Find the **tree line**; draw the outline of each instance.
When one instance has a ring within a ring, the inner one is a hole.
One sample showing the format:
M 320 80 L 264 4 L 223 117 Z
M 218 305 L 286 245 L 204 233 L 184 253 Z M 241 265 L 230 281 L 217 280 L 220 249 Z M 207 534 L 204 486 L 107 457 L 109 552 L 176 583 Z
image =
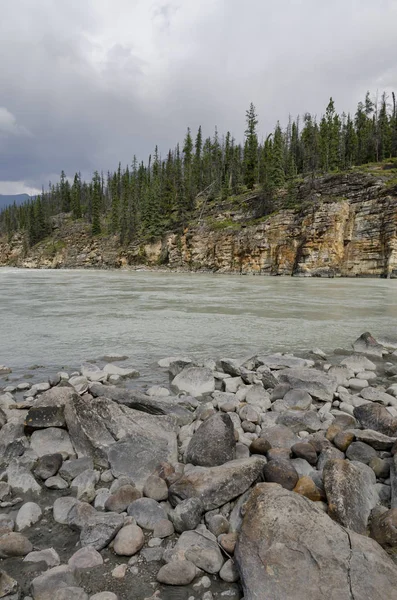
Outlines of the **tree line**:
M 163 158 L 156 147 L 145 164 L 134 157 L 132 163 L 123 169 L 120 163 L 116 171 L 105 173 L 95 172 L 91 181 L 83 181 L 80 174 L 76 173 L 72 183 L 62 170 L 59 182 L 52 184 L 38 196 L 19 206 L 13 205 L 0 212 L 0 232 L 10 236 L 17 231 L 25 231 L 27 243 L 32 247 L 51 232 L 51 217 L 60 213 L 71 213 L 72 219 L 85 221 L 91 225 L 92 235 L 107 234 L 116 235 L 123 246 L 138 238 L 153 238 L 161 235 L 167 230 L 181 230 L 188 224 L 195 211 L 198 198 L 205 197 L 207 201 L 223 200 L 249 190 L 260 190 L 262 199 L 258 214 L 272 203 L 280 189 L 289 185 L 301 177 L 345 170 L 355 166 L 397 157 L 397 111 L 395 93 L 390 98 L 384 93 L 374 100 L 368 91 L 363 102 L 359 101 L 355 115 L 337 113 L 332 97 L 320 119 L 309 113 L 290 121 L 283 130 L 278 121 L 273 132 L 263 139 L 259 140 L 257 111 L 252 103 L 246 113 L 246 127 L 244 144 L 237 143 L 229 131 L 221 137 L 216 128 L 213 135 L 204 139 L 201 126 L 194 137 L 189 127 L 182 145 L 178 145 Z

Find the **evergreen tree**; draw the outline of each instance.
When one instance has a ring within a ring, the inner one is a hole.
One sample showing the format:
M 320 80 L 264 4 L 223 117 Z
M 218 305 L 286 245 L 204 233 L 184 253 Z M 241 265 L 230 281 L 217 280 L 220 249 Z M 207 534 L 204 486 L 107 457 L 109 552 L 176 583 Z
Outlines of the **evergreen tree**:
M 92 191 L 91 195 L 92 199 L 92 235 L 97 235 L 101 233 L 100 213 L 101 201 L 101 179 L 98 172 L 95 171 L 91 186 L 92 187 Z
M 246 119 L 247 127 L 245 133 L 246 138 L 244 152 L 244 179 L 245 183 L 249 189 L 253 189 L 258 179 L 258 141 L 256 129 L 258 122 L 255 106 L 252 102 L 246 113 Z
M 82 217 L 81 196 L 81 179 L 80 174 L 76 173 L 75 175 L 73 184 L 71 190 L 71 202 L 72 214 L 74 219 L 79 219 Z

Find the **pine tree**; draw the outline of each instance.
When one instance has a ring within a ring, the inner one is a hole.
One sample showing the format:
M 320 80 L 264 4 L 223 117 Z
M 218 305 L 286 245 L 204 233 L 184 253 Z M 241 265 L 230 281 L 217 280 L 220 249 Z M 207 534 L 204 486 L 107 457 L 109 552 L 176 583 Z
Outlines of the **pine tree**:
M 81 196 L 81 179 L 80 174 L 76 173 L 75 175 L 73 184 L 71 190 L 71 202 L 72 214 L 74 219 L 79 219 L 82 217 Z
M 101 179 L 98 172 L 95 171 L 92 181 L 92 235 L 99 235 L 101 232 L 100 214 L 101 198 Z
M 271 183 L 274 188 L 279 188 L 283 186 L 285 182 L 284 160 L 283 143 L 283 138 L 281 128 L 278 122 L 275 129 L 272 147 L 271 166 Z
M 60 180 L 60 196 L 61 202 L 62 212 L 68 213 L 70 210 L 70 186 L 64 171 L 62 170 Z
M 244 153 L 244 181 L 249 189 L 253 189 L 258 179 L 258 141 L 256 129 L 258 122 L 255 106 L 252 102 L 249 109 L 246 113 L 246 119 L 247 127 L 245 134 L 246 139 Z

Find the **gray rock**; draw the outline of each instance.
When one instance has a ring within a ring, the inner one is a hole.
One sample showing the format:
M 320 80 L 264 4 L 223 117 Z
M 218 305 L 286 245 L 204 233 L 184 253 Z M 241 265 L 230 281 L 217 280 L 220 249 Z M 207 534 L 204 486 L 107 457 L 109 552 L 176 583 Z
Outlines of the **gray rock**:
M 68 561 L 68 564 L 71 569 L 80 571 L 87 570 L 94 568 L 103 564 L 103 559 L 99 552 L 89 545 L 80 549 L 72 555 Z
M 89 388 L 89 382 L 87 378 L 82 376 L 74 376 L 69 379 L 69 382 L 76 392 L 77 393 L 81 395 L 87 392 Z
M 254 406 L 260 408 L 262 412 L 269 410 L 271 406 L 270 396 L 268 392 L 264 388 L 261 384 L 256 384 L 251 386 L 247 393 L 245 397 L 245 401 L 249 404 Z
M 168 537 L 174 534 L 174 527 L 172 523 L 172 522 L 167 519 L 163 519 L 155 523 L 153 531 L 153 536 L 160 539 Z
M 21 531 L 30 527 L 39 521 L 42 515 L 42 511 L 39 505 L 32 502 L 28 502 L 21 507 L 18 512 L 15 520 L 16 530 Z
M 393 509 L 382 511 L 372 515 L 370 526 L 370 536 L 374 539 L 382 546 L 388 548 L 395 548 L 397 545 L 397 508 L 391 508 Z
M 393 438 L 397 432 L 397 419 L 393 418 L 385 407 L 376 403 L 371 403 L 356 407 L 355 407 L 353 412 L 355 417 L 365 429 L 371 429 Z
M 245 600 L 255 600 L 266 597 L 283 600 L 321 600 L 327 598 L 337 598 L 341 600 L 387 598 L 391 600 L 397 600 L 397 567 L 376 542 L 341 527 L 311 501 L 297 494 L 288 491 L 275 484 L 260 484 L 254 489 L 246 506 L 243 525 L 235 555 L 242 581 Z
M 229 583 L 233 583 L 238 581 L 240 577 L 239 576 L 238 570 L 235 563 L 231 558 L 225 562 L 219 573 L 220 578 L 224 581 Z
M 75 452 L 70 439 L 68 432 L 63 429 L 52 427 L 34 431 L 30 439 L 31 447 L 36 453 L 38 457 L 41 457 L 50 454 L 61 453 L 63 456 L 68 458 L 74 456 Z
M 376 450 L 369 445 L 359 441 L 350 444 L 346 451 L 346 456 L 349 460 L 354 461 L 358 461 L 368 465 L 371 460 L 377 456 Z
M 96 594 L 90 597 L 90 600 L 118 600 L 118 599 L 117 595 L 112 592 L 109 592 L 105 591 Z
M 90 600 L 83 588 L 72 586 L 74 587 L 65 587 L 55 591 L 53 598 L 53 600 Z
M 97 513 L 89 518 L 86 524 L 82 527 L 80 535 L 80 541 L 82 546 L 92 546 L 99 551 L 106 547 L 113 539 L 124 524 L 124 517 L 116 513 L 112 513 Z
M 62 564 L 61 566 L 55 567 L 47 571 L 33 580 L 31 584 L 31 590 L 34 600 L 54 600 L 54 598 L 56 591 L 62 588 L 78 587 L 78 581 L 75 574 L 70 567 Z
M 376 340 L 369 332 L 365 332 L 352 344 L 354 352 L 380 357 L 382 357 L 384 351 L 384 347 L 376 341 Z
M 234 429 L 232 421 L 229 415 L 218 413 L 204 421 L 193 435 L 188 446 L 185 457 L 187 462 L 195 465 L 211 467 L 223 464 L 234 459 L 236 442 L 234 434 Z
M 76 494 L 77 499 L 82 501 L 91 502 L 94 500 L 96 494 L 95 487 L 99 479 L 99 473 L 94 470 L 87 470 L 80 474 L 72 481 L 71 486 L 71 492 Z
M 34 470 L 34 475 L 39 478 L 45 481 L 47 479 L 56 475 L 60 468 L 62 464 L 63 459 L 61 453 L 54 453 L 56 454 L 45 455 L 40 457 L 37 465 Z
M 206 514 L 206 521 L 208 528 L 211 533 L 217 537 L 221 535 L 229 532 L 230 525 L 228 520 L 223 515 L 217 514 L 215 515 L 211 515 L 208 519 Z
M 53 547 L 45 550 L 31 552 L 23 558 L 23 562 L 33 563 L 37 563 L 44 562 L 49 568 L 61 565 L 60 564 L 60 558 L 58 554 Z
M 128 515 L 134 517 L 139 526 L 145 529 L 153 530 L 157 522 L 168 517 L 161 505 L 154 500 L 149 498 L 140 498 L 131 503 L 128 508 Z
M 131 503 L 140 498 L 141 498 L 142 494 L 133 486 L 128 484 L 120 487 L 113 493 L 109 495 L 105 502 L 105 510 L 120 513 L 125 511 Z
M 136 378 L 140 376 L 138 371 L 130 367 L 121 367 L 111 363 L 104 366 L 103 371 L 109 375 L 117 375 L 122 378 Z
M 301 431 L 307 431 L 311 433 L 318 431 L 322 428 L 322 423 L 316 411 L 309 411 L 289 410 L 279 414 L 277 418 L 277 425 L 283 425 L 289 428 L 292 432 L 297 433 Z
M 41 487 L 34 478 L 29 470 L 18 460 L 13 460 L 7 469 L 7 477 L 8 483 L 12 490 L 24 493 L 30 493 L 37 494 L 41 492 Z
M 278 375 L 278 379 L 280 383 L 288 383 L 294 389 L 298 389 L 306 391 L 315 399 L 327 402 L 333 400 L 333 395 L 337 388 L 337 381 L 322 372 L 315 369 L 299 368 L 293 368 L 281 371 Z
M 18 557 L 25 556 L 30 553 L 33 549 L 31 542 L 24 536 L 19 533 L 12 532 L 4 534 L 0 538 L 0 558 Z
M 319 453 L 318 461 L 316 466 L 319 471 L 323 470 L 328 461 L 335 459 L 339 459 L 343 460 L 345 457 L 344 453 L 336 448 L 329 446 L 331 447 L 326 447 Z
M 185 555 L 186 559 L 191 561 L 196 567 L 206 572 L 206 573 L 215 574 L 219 572 L 224 563 L 224 559 L 218 547 L 215 543 L 211 548 L 204 548 L 196 547 L 186 550 Z
M 243 459 L 232 461 L 220 466 L 208 468 L 198 467 L 191 467 L 185 470 L 184 475 L 169 487 L 169 500 L 174 506 L 184 499 L 196 497 L 200 498 L 206 511 L 216 508 L 225 504 L 243 493 L 261 476 L 266 459 L 258 454 L 248 459 Z
M 360 392 L 361 397 L 367 400 L 374 402 L 378 402 L 386 406 L 391 405 L 395 402 L 395 398 L 391 395 L 377 388 L 373 387 L 367 387 Z
M 277 369 L 291 368 L 304 367 L 308 366 L 313 365 L 313 361 L 289 355 L 273 354 L 275 355 L 264 356 L 259 358 L 260 362 L 264 365 L 274 370 Z
M 341 365 L 346 367 L 351 370 L 355 374 L 365 371 L 376 371 L 376 365 L 371 361 L 365 357 L 360 355 L 353 355 L 346 358 L 341 361 Z
M 359 464 L 339 459 L 335 459 L 327 462 L 324 468 L 323 476 L 324 486 L 328 502 L 328 512 L 331 517 L 342 525 L 358 533 L 365 534 L 371 510 L 375 507 L 379 499 L 375 486 L 376 482 L 374 474 L 370 468 L 363 465 L 364 469 L 360 468 Z
M 260 433 L 260 437 L 266 440 L 270 444 L 271 448 L 285 448 L 289 449 L 297 442 L 301 441 L 296 434 L 293 433 L 287 426 L 283 425 L 277 425 L 272 427 L 266 427 L 262 428 L 262 432 Z
M 171 563 L 164 565 L 157 574 L 157 581 L 164 584 L 177 586 L 180 585 L 188 585 L 193 581 L 196 575 L 196 568 L 194 564 L 187 560 L 176 560 Z
M 205 394 L 209 394 L 215 391 L 215 379 L 211 370 L 207 368 L 186 366 L 172 381 L 171 386 L 176 393 L 181 392 L 185 392 L 190 394 L 195 397 L 199 397 Z
M 183 501 L 175 507 L 174 511 L 171 514 L 171 518 L 175 529 L 178 533 L 182 533 L 184 531 L 195 529 L 200 522 L 204 509 L 203 504 L 200 498 L 190 498 Z
M 217 556 L 217 561 L 223 563 L 221 554 L 219 557 L 220 551 L 215 536 L 210 533 L 205 527 L 200 526 L 194 531 L 186 531 L 182 533 L 174 547 L 166 551 L 164 555 L 164 560 L 167 562 L 172 562 L 176 560 L 182 560 L 187 558 L 186 553 L 192 550 L 206 550 L 211 552 Z
M 283 399 L 276 400 L 272 406 L 272 410 L 278 412 L 282 412 L 286 410 L 292 410 L 305 411 L 309 409 L 313 400 L 306 390 L 291 389 L 284 395 Z
M 146 481 L 144 486 L 143 491 L 144 496 L 151 498 L 159 502 L 168 498 L 168 488 L 166 483 L 163 479 L 156 475 L 150 475 Z
M 125 556 L 133 556 L 144 546 L 144 535 L 142 529 L 136 525 L 125 525 L 116 535 L 113 545 L 114 552 L 118 555 Z
M 79 475 L 85 471 L 94 469 L 94 465 L 91 458 L 87 456 L 79 458 L 65 461 L 59 471 L 59 475 L 69 483 L 70 483 Z
M 275 459 L 266 464 L 263 470 L 264 476 L 266 481 L 280 484 L 286 489 L 293 490 L 299 479 L 299 476 L 296 470 L 289 461 L 280 459 Z
M 51 477 L 46 480 L 44 484 L 48 489 L 52 489 L 61 490 L 68 489 L 69 485 L 63 478 L 57 475 L 58 476 Z
M 77 505 L 79 502 L 76 498 L 72 497 L 62 497 L 56 499 L 53 506 L 53 517 L 55 522 L 66 525 L 68 522 L 68 516 L 73 507 Z
M 17 581 L 12 578 L 4 571 L 0 569 L 0 598 L 4 598 L 6 600 L 19 600 L 20 596 L 19 591 L 19 586 Z
M 390 450 L 397 438 L 393 437 L 390 437 L 379 432 L 368 429 L 366 430 L 353 429 L 352 432 L 354 435 L 356 440 L 367 444 L 372 447 L 376 450 Z

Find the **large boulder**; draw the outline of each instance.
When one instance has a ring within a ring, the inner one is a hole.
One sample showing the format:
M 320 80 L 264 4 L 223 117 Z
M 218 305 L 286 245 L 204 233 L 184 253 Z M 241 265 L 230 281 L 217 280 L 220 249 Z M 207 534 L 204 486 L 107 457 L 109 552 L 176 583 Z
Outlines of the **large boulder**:
M 333 397 L 338 385 L 336 380 L 328 376 L 322 372 L 312 368 L 291 368 L 283 370 L 278 373 L 278 379 L 280 383 L 288 383 L 292 388 L 306 391 L 314 398 L 318 400 L 328 402 L 333 400 Z
M 376 403 L 369 403 L 354 408 L 353 412 L 354 416 L 360 423 L 363 428 L 377 431 L 387 436 L 394 437 L 397 433 L 397 419 L 392 417 L 392 416 L 384 406 Z
M 311 501 L 300 495 L 286 490 L 276 484 L 265 483 L 256 486 L 244 508 L 245 514 L 235 556 L 242 581 L 245 600 L 328 600 L 332 599 L 345 600 L 374 600 L 378 598 L 397 600 L 397 567 L 384 551 L 375 541 L 342 528 Z
M 52 388 L 39 396 L 33 407 L 29 410 L 25 420 L 25 425 L 28 430 L 35 429 L 40 429 L 50 427 L 64 427 L 66 423 L 64 414 L 65 406 L 77 395 L 74 388 L 61 386 Z
M 234 459 L 235 455 L 236 439 L 235 441 L 233 422 L 228 414 L 217 413 L 203 422 L 194 434 L 189 443 L 185 456 L 186 462 L 195 465 L 211 467 L 223 464 Z
M 368 332 L 361 335 L 352 345 L 355 352 L 374 356 L 381 357 L 385 351 L 384 347 L 376 341 L 376 339 Z
M 331 459 L 324 465 L 323 478 L 324 486 L 328 502 L 328 512 L 331 517 L 342 525 L 360 534 L 365 534 L 371 510 L 375 507 L 379 500 L 376 488 L 376 479 L 372 469 L 363 464 L 340 459 Z
M 77 396 L 68 405 L 65 410 L 65 416 L 71 439 L 78 455 L 91 457 L 96 465 L 107 468 L 110 461 L 114 476 L 129 475 L 137 485 L 143 486 L 147 478 L 161 461 L 176 462 L 177 458 L 177 444 L 176 433 L 177 425 L 174 418 L 165 416 L 155 416 L 131 409 L 105 398 L 83 399 Z
M 256 455 L 249 458 L 236 460 L 212 468 L 196 467 L 186 468 L 184 475 L 169 487 L 169 499 L 174 506 L 187 498 L 199 497 L 203 503 L 204 510 L 209 511 L 225 504 L 245 492 L 262 474 L 263 468 L 267 461 L 264 457 Z
M 172 381 L 171 386 L 175 392 L 185 392 L 195 397 L 199 397 L 205 394 L 211 393 L 215 391 L 215 379 L 213 373 L 210 369 L 202 367 L 189 367 L 184 368 Z

